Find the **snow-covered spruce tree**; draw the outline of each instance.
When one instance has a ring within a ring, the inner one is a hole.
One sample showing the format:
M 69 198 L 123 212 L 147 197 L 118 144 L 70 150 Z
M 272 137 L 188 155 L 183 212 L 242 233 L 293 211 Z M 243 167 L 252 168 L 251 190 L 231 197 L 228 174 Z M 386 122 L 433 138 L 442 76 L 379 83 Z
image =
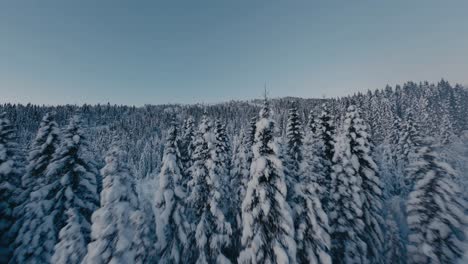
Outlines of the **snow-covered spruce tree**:
M 420 134 L 419 134 L 417 125 L 413 118 L 412 110 L 408 110 L 408 112 L 402 126 L 400 127 L 401 131 L 400 136 L 396 150 L 397 155 L 397 159 L 399 163 L 403 163 L 407 165 L 409 161 L 411 153 L 415 152 L 418 146 L 418 141 L 420 138 Z
M 442 110 L 443 114 L 442 115 L 442 119 L 441 124 L 439 127 L 439 133 L 440 143 L 444 145 L 445 145 L 453 141 L 454 137 L 454 128 L 453 123 L 451 119 L 447 104 L 447 103 L 443 105 Z
M 196 259 L 196 263 L 229 263 L 229 261 L 222 251 L 230 244 L 230 237 L 232 232 L 230 224 L 226 222 L 224 214 L 220 206 L 221 194 L 220 177 L 217 173 L 214 166 L 216 157 L 215 148 L 215 137 L 212 126 L 205 113 L 202 119 L 195 143 L 195 149 L 192 156 L 191 179 L 188 184 L 189 185 L 190 193 L 188 200 L 191 211 L 191 218 L 192 228 L 190 237 L 191 241 L 189 245 L 194 241 L 196 248 L 191 248 L 186 256 L 190 258 L 188 261 Z
M 416 155 L 416 152 L 421 143 L 421 137 L 416 124 L 413 119 L 411 111 L 409 110 L 405 120 L 401 128 L 401 132 L 399 141 L 396 149 L 396 153 L 397 173 L 401 175 L 405 175 L 403 179 L 404 184 L 402 187 L 401 193 L 406 197 L 412 189 L 412 187 L 415 183 L 414 179 L 409 178 L 409 174 L 406 171 L 409 165 L 414 159 Z
M 325 160 L 324 152 L 323 151 L 324 147 L 324 143 L 321 137 L 321 132 L 318 130 L 317 125 L 320 122 L 315 117 L 312 111 L 310 111 L 308 123 L 306 127 L 304 139 L 304 145 L 303 154 L 304 156 L 303 163 L 301 166 L 301 174 L 310 178 L 311 181 L 314 182 L 317 188 L 316 190 L 318 198 L 325 197 L 327 194 L 324 192 L 330 192 L 325 187 L 322 180 L 329 176 L 326 175 L 327 171 L 326 166 L 331 164 L 329 161 Z
M 410 231 L 408 245 L 408 258 L 409 263 L 455 263 L 463 254 L 464 246 L 463 241 L 466 236 L 467 217 L 466 213 L 467 205 L 458 187 L 453 181 L 455 177 L 455 172 L 448 163 L 440 162 L 437 155 L 430 145 L 430 142 L 424 142 L 422 147 L 418 148 L 415 160 L 410 163 L 409 172 L 411 176 L 416 182 L 407 202 L 407 220 Z
M 381 215 L 381 202 L 382 196 L 381 185 L 377 175 L 377 167 L 370 155 L 370 145 L 366 127 L 357 110 L 354 106 L 349 106 L 345 118 L 342 133 L 336 145 L 336 153 L 334 159 L 337 164 L 333 167 L 332 180 L 333 178 L 332 201 L 333 205 L 330 215 L 332 234 L 332 255 L 334 263 L 365 263 L 369 261 L 373 263 L 380 263 L 381 261 L 383 235 L 381 229 L 382 220 Z
M 52 159 L 56 149 L 58 148 L 60 141 L 60 132 L 57 124 L 54 120 L 55 113 L 47 113 L 43 118 L 40 124 L 39 129 L 34 140 L 31 145 L 28 158 L 28 164 L 25 173 L 22 178 L 23 191 L 28 194 L 33 190 L 37 190 L 39 186 L 42 186 L 45 178 L 44 174 L 48 165 Z
M 331 258 L 329 254 L 330 246 L 330 241 L 328 219 L 322 208 L 317 191 L 317 185 L 314 181 L 315 175 L 305 168 L 310 164 L 303 159 L 303 139 L 301 122 L 298 115 L 296 106 L 294 105 L 289 111 L 287 127 L 286 158 L 286 162 L 288 183 L 288 193 L 287 200 L 292 210 L 295 230 L 295 239 L 297 246 L 297 263 L 331 263 Z
M 157 262 L 157 255 L 155 245 L 156 240 L 154 223 L 155 223 L 154 215 L 151 211 L 147 211 L 143 208 L 139 208 L 141 209 L 136 211 L 131 215 L 131 222 L 133 226 L 134 230 L 132 249 L 134 252 L 134 261 L 131 263 L 140 264 L 153 263 Z
M 342 135 L 337 139 L 334 159 L 336 163 L 333 167 L 333 171 L 331 175 L 333 179 L 331 201 L 333 207 L 331 207 L 329 213 L 332 244 L 332 255 L 333 263 L 367 263 L 367 256 L 366 245 L 362 238 L 364 230 L 363 211 L 362 212 L 363 203 L 361 195 L 362 182 L 357 174 L 352 162 L 350 146 L 351 137 L 349 129 L 350 125 L 350 120 L 346 118 L 348 129 L 344 130 Z
M 405 244 L 401 237 L 401 232 L 399 228 L 397 223 L 392 215 L 388 215 L 385 224 L 385 242 L 383 255 L 384 263 L 401 264 L 405 264 L 406 262 L 405 252 L 406 252 L 405 248 Z
M 248 144 L 247 147 L 250 148 L 251 148 L 255 141 L 256 128 L 257 120 L 257 116 L 253 116 L 250 121 L 248 130 L 247 131 L 247 139 Z
M 174 121 L 168 132 L 164 152 L 161 171 L 159 177 L 159 189 L 156 195 L 155 207 L 156 205 L 157 239 L 156 246 L 160 263 L 183 263 L 183 254 L 187 244 L 187 226 L 184 215 L 185 211 L 185 199 L 186 195 L 183 183 L 183 179 L 182 166 L 177 141 L 177 128 Z
M 247 148 L 248 140 L 249 140 L 246 133 L 244 129 L 241 129 L 240 135 L 236 143 L 234 151 L 234 155 L 232 160 L 231 179 L 232 179 L 231 184 L 234 189 L 235 197 L 237 201 L 235 203 L 240 218 L 241 206 L 243 199 L 245 195 L 247 184 L 249 180 L 250 174 L 250 162 L 252 153 L 250 149 Z M 237 219 L 238 225 L 240 228 L 242 225 L 241 218 Z
M 220 202 L 222 202 L 221 206 L 225 214 L 229 214 L 231 206 L 232 208 L 231 200 L 227 198 L 230 193 L 232 193 L 230 186 L 231 179 L 229 174 L 231 167 L 231 148 L 224 124 L 220 120 L 216 120 L 214 129 L 215 141 L 213 160 L 214 162 L 212 171 L 218 175 L 220 182 L 220 195 L 225 198 Z
M 400 118 L 396 117 L 393 122 L 393 123 L 382 144 L 378 148 L 380 153 L 379 153 L 378 157 L 380 157 L 379 164 L 381 176 L 385 191 L 384 196 L 390 198 L 393 196 L 400 195 L 405 185 L 404 180 L 404 175 L 400 170 L 398 166 L 398 149 L 400 138 L 402 123 Z
M 227 134 L 225 125 L 219 119 L 215 123 L 214 134 L 215 132 L 215 147 L 213 159 L 214 163 L 211 172 L 216 174 L 219 179 L 219 190 L 220 196 L 219 205 L 224 214 L 226 220 L 230 225 L 232 230 L 238 225 L 236 216 L 237 216 L 235 208 L 236 208 L 238 200 L 236 197 L 236 192 L 239 185 L 239 179 L 231 178 L 232 160 L 232 153 L 230 141 Z M 225 251 L 225 255 L 230 259 L 234 260 L 237 258 L 240 244 L 232 238 L 229 246 Z M 231 230 L 231 238 L 233 237 Z
M 46 206 L 53 194 L 48 194 L 48 189 L 49 179 L 45 176 L 47 167 L 51 161 L 55 152 L 59 145 L 60 133 L 57 123 L 53 119 L 53 114 L 46 114 L 42 120 L 38 131 L 36 137 L 32 143 L 28 159 L 28 164 L 24 175 L 22 181 L 24 196 L 24 201 L 21 205 L 17 207 L 17 212 L 21 218 L 14 224 L 18 226 L 18 232 L 15 243 L 15 249 L 12 262 L 24 263 L 35 262 L 48 262 L 55 242 L 49 245 L 45 236 L 49 236 L 53 231 L 54 227 L 50 220 L 43 221 L 50 213 L 50 206 Z
M 5 112 L 0 115 L 0 263 L 8 262 L 11 256 L 12 250 L 13 250 L 12 245 L 16 235 L 16 231 L 13 225 L 17 220 L 14 211 L 15 207 L 19 205 L 20 201 L 21 188 L 20 183 L 21 172 L 18 166 L 18 147 L 15 141 L 15 130 L 6 117 Z
M 60 230 L 59 237 L 59 242 L 55 246 L 55 250 L 53 256 L 52 254 L 51 263 L 60 264 L 81 263 L 82 260 L 86 253 L 86 249 L 87 241 L 86 234 L 90 232 L 89 222 L 83 218 L 83 215 L 78 212 L 73 208 L 69 208 L 65 214 L 67 218 L 65 227 Z
M 247 184 L 250 176 L 250 163 L 252 154 L 251 149 L 247 149 L 248 141 L 248 137 L 244 129 L 241 129 L 240 134 L 234 141 L 234 154 L 232 160 L 232 168 L 230 172 L 231 178 L 230 186 L 232 191 L 229 195 L 229 199 L 231 199 L 233 220 L 233 232 L 232 247 L 237 255 L 240 250 L 241 244 L 242 228 L 243 230 L 241 211 L 242 213 L 242 201 L 245 196 Z
M 62 141 L 60 146 L 57 150 L 52 161 L 48 167 L 46 177 L 50 179 L 50 183 L 47 187 L 49 194 L 55 195 L 51 199 L 49 206 L 53 208 L 51 213 L 55 214 L 54 223 L 56 229 L 59 230 L 66 227 L 67 217 L 65 213 L 71 209 L 74 221 L 67 223 L 73 226 L 73 229 L 80 229 L 86 245 L 90 239 L 90 225 L 91 215 L 96 209 L 98 204 L 97 185 L 96 178 L 98 172 L 88 150 L 88 142 L 83 131 L 81 121 L 79 116 L 72 117 L 68 126 L 64 129 Z M 55 255 L 60 255 L 60 259 L 70 259 L 74 256 L 66 256 L 74 253 L 68 250 L 66 246 L 69 238 L 60 234 L 58 244 L 65 245 L 55 249 Z M 64 230 L 67 235 L 70 231 Z M 63 239 L 67 241 L 60 243 Z M 81 228 L 77 226 L 79 224 Z
M 129 263 L 134 262 L 135 256 L 135 252 L 132 246 L 132 242 L 135 228 L 131 220 L 132 214 L 138 210 L 138 199 L 135 191 L 134 176 L 132 176 L 129 168 L 126 164 L 126 153 L 123 151 L 114 143 L 110 150 L 109 150 L 105 159 L 106 165 L 102 168 L 101 173 L 103 177 L 103 188 L 101 192 L 101 207 L 92 214 L 91 241 L 88 245 L 88 251 L 82 263 L 94 263 L 98 264 L 111 263 Z
M 327 213 L 330 211 L 329 204 L 331 192 L 331 183 L 332 181 L 331 176 L 333 163 L 333 159 L 335 151 L 334 147 L 336 134 L 335 130 L 334 121 L 326 105 L 322 105 L 322 111 L 318 118 L 318 122 L 315 122 L 316 126 L 316 137 L 319 141 L 317 143 L 317 147 L 321 147 L 315 153 L 322 164 L 322 173 L 317 174 L 317 182 L 322 190 L 320 194 L 320 198 L 323 208 Z
M 138 179 L 144 179 L 154 175 L 154 173 L 159 172 L 160 164 L 161 159 L 159 145 L 160 147 L 160 138 L 156 135 L 149 137 L 141 153 L 140 158 L 138 163 L 137 174 Z
M 260 113 L 260 118 L 256 125 L 255 143 L 253 147 L 254 158 L 252 162 L 250 179 L 242 206 L 242 219 L 243 223 L 242 244 L 243 248 L 238 259 L 239 263 L 296 263 L 296 244 L 294 240 L 294 227 L 290 209 L 286 201 L 287 190 L 282 163 L 278 157 L 278 148 L 274 138 L 275 124 L 271 117 L 270 109 L 266 99 L 265 103 Z
M 189 170 L 192 164 L 191 161 L 191 156 L 194 150 L 194 146 L 195 128 L 193 117 L 189 117 L 186 121 L 185 119 L 182 129 L 181 134 L 178 139 L 179 145 L 180 156 L 180 160 L 182 164 L 182 171 L 181 171 L 184 176 L 189 176 Z M 184 177 L 184 187 L 186 187 L 186 181 L 190 177 Z
M 292 202 L 294 194 L 294 190 L 295 186 L 299 183 L 299 172 L 300 166 L 303 161 L 303 135 L 301 122 L 298 114 L 296 105 L 294 102 L 292 106 L 289 110 L 286 132 L 286 149 L 285 168 L 286 173 L 285 177 L 288 189 L 288 195 L 287 199 L 288 203 Z
M 350 142 L 354 145 L 351 149 L 352 153 L 356 155 L 359 166 L 356 170 L 362 179 L 363 203 L 363 214 L 365 225 L 364 241 L 366 242 L 367 246 L 368 259 L 373 263 L 382 263 L 383 241 L 383 234 L 382 227 L 384 223 L 382 215 L 382 204 L 383 196 L 382 185 L 378 173 L 378 168 L 372 157 L 372 147 L 370 141 L 370 137 L 368 133 L 366 125 L 359 115 L 359 112 L 354 106 L 355 116 L 353 127 L 354 125 L 356 136 L 356 143 Z

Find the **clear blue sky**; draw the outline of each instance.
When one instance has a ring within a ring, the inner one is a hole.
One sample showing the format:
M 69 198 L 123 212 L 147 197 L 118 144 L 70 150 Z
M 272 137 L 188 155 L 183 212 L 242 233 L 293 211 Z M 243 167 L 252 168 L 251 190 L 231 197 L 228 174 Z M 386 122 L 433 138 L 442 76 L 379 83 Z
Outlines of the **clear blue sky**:
M 49 104 L 110 102 L 120 104 L 220 102 L 232 99 L 260 98 L 266 81 L 270 96 L 330 97 L 378 88 L 410 80 L 419 81 L 423 80 L 436 81 L 443 77 L 452 82 L 468 83 L 468 1 L 415 0 L 359 1 L 340 1 L 250 0 L 124 1 L 116 0 L 42 1 L 1 1 L 0 6 L 0 101 Z

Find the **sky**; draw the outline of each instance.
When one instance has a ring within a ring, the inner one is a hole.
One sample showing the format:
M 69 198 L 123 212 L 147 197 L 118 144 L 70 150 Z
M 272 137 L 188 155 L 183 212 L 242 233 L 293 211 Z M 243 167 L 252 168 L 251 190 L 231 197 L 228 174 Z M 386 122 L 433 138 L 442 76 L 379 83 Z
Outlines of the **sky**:
M 402 83 L 410 80 L 438 82 L 442 77 L 453 83 L 468 84 L 468 0 L 410 0 L 354 1 L 270 0 L 176 0 L 170 1 L 72 0 L 0 1 L 0 102 L 47 104 L 88 104 L 105 103 L 135 105 L 173 103 L 206 103 L 261 98 L 265 84 L 270 97 L 293 96 L 311 98 L 336 97 Z

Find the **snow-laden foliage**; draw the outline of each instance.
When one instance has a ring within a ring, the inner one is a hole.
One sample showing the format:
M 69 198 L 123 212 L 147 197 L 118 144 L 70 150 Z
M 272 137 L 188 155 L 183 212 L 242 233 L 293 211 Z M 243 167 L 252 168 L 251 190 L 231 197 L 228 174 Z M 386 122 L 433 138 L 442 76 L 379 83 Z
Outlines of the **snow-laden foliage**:
M 336 145 L 336 151 L 334 159 L 336 163 L 333 169 L 332 177 L 333 181 L 332 188 L 333 205 L 330 214 L 332 233 L 332 255 L 335 263 L 364 263 L 368 262 L 377 263 L 381 262 L 383 236 L 381 228 L 382 223 L 381 208 L 382 191 L 380 182 L 377 176 L 377 167 L 370 155 L 371 150 L 366 127 L 357 110 L 354 106 L 350 106 L 347 111 L 343 126 L 342 133 Z
M 140 208 L 140 210 L 135 211 L 131 216 L 131 222 L 134 229 L 132 249 L 134 252 L 134 258 L 133 263 L 138 264 L 154 263 L 157 259 L 157 254 L 155 246 L 156 237 L 155 232 L 154 221 L 155 221 L 153 213 L 144 208 Z
M 186 187 L 186 184 L 189 179 L 189 171 L 192 164 L 191 157 L 194 150 L 195 125 L 193 118 L 190 117 L 184 121 L 183 127 L 178 140 L 179 143 L 180 161 L 182 164 L 182 174 L 185 176 L 183 180 L 183 186 Z
M 323 209 L 319 197 L 318 186 L 315 180 L 317 176 L 313 171 L 311 162 L 306 162 L 303 153 L 303 140 L 302 125 L 297 112 L 297 108 L 294 104 L 289 113 L 287 127 L 286 157 L 288 185 L 288 193 L 287 200 L 292 210 L 295 232 L 295 238 L 297 246 L 297 263 L 331 263 L 331 258 L 329 254 L 330 246 L 330 238 L 329 233 L 328 218 Z
M 137 174 L 137 177 L 141 179 L 150 177 L 155 173 L 159 172 L 161 156 L 159 147 L 160 145 L 160 139 L 156 136 L 151 136 L 145 144 L 138 162 L 136 170 Z
M 392 196 L 401 195 L 401 191 L 405 188 L 404 173 L 402 173 L 403 165 L 399 167 L 399 163 L 404 162 L 400 155 L 399 150 L 400 146 L 399 144 L 401 135 L 408 136 L 408 134 L 402 132 L 402 122 L 400 118 L 395 118 L 389 132 L 380 146 L 376 147 L 376 152 L 378 159 L 376 162 L 378 163 L 386 192 L 383 195 L 390 199 Z
M 20 204 L 21 189 L 20 182 L 21 172 L 18 163 L 19 150 L 16 143 L 15 130 L 7 118 L 5 112 L 0 115 L 0 260 L 8 260 L 11 256 L 12 250 L 12 246 L 16 233 L 13 227 L 17 217 L 14 211 L 15 207 Z
M 103 178 L 103 188 L 100 195 L 100 208 L 95 211 L 92 216 L 91 235 L 91 241 L 88 246 L 88 251 L 83 263 L 130 263 L 134 261 L 135 257 L 135 251 L 132 245 L 135 231 L 135 227 L 131 220 L 131 215 L 138 210 L 138 199 L 135 190 L 134 178 L 125 162 L 125 157 L 126 153 L 120 149 L 117 145 L 113 145 L 109 151 L 105 159 L 106 165 L 101 171 Z
M 238 234 L 239 240 L 242 230 L 241 209 L 241 205 L 243 200 L 245 196 L 247 185 L 250 178 L 250 167 L 252 159 L 252 152 L 251 148 L 248 148 L 248 143 L 249 139 L 244 129 L 242 129 L 238 138 L 234 142 L 234 147 L 232 164 L 232 168 L 230 172 L 231 176 L 231 187 L 233 188 L 234 192 L 230 194 L 231 198 L 236 201 L 232 201 L 234 208 L 231 209 L 235 212 L 237 226 L 236 228 L 239 233 Z
M 90 226 L 91 214 L 97 209 L 98 201 L 96 176 L 99 174 L 88 150 L 88 142 L 83 130 L 81 121 L 79 116 L 72 117 L 68 126 L 64 129 L 62 141 L 47 169 L 46 177 L 51 180 L 44 188 L 45 191 L 49 191 L 46 195 L 51 194 L 49 206 L 50 214 L 54 214 L 55 218 L 49 219 L 46 217 L 43 221 L 54 221 L 54 229 L 60 230 L 58 245 L 61 246 L 55 248 L 56 259 L 65 260 L 73 259 L 79 261 L 71 263 L 77 263 L 82 260 L 77 257 L 83 257 L 85 254 L 74 252 L 67 247 L 68 243 L 80 243 L 82 238 L 86 246 L 90 239 Z M 81 230 L 80 239 L 74 237 L 75 230 Z M 67 217 L 66 211 L 70 212 Z M 53 242 L 53 237 L 49 243 Z
M 400 229 L 396 220 L 395 220 L 393 215 L 389 215 L 386 219 L 384 227 L 385 227 L 384 246 L 383 258 L 385 263 L 403 264 L 406 263 L 405 244 L 401 237 L 401 233 Z
M 228 263 L 229 261 L 223 251 L 230 243 L 230 237 L 232 233 L 231 225 L 227 221 L 221 207 L 221 176 L 216 168 L 217 155 L 216 154 L 216 140 L 211 123 L 205 115 L 200 124 L 195 143 L 195 149 L 192 156 L 191 179 L 188 184 L 190 192 L 188 199 L 189 206 L 191 211 L 191 218 L 192 228 L 190 238 L 192 242 L 196 243 L 196 247 L 187 254 L 193 259 L 196 259 L 196 263 Z
M 396 148 L 396 155 L 397 175 L 404 175 L 403 180 L 404 184 L 401 188 L 401 192 L 406 197 L 411 190 L 415 182 L 413 179 L 409 179 L 406 171 L 409 165 L 413 160 L 415 158 L 415 154 L 420 144 L 421 138 L 421 134 L 418 126 L 413 119 L 413 115 L 411 111 L 409 111 L 403 124 L 401 128 L 401 132 L 397 147 Z
M 289 111 L 286 132 L 286 146 L 285 155 L 286 153 L 285 162 L 285 170 L 286 174 L 285 177 L 288 189 L 288 194 L 287 199 L 288 203 L 292 202 L 296 185 L 299 183 L 299 174 L 300 166 L 303 161 L 303 136 L 302 125 L 299 117 L 297 108 L 294 103 L 292 107 Z
M 159 263 L 183 263 L 184 258 L 183 254 L 187 244 L 187 224 L 185 218 L 185 204 L 186 192 L 183 185 L 183 168 L 180 157 L 177 141 L 177 135 L 178 131 L 174 123 L 168 133 L 162 162 L 162 166 L 159 178 L 159 189 L 156 195 L 155 207 L 156 205 L 157 239 L 156 246 L 159 258 Z
M 55 228 L 53 224 L 53 216 L 48 216 L 50 209 L 44 209 L 50 207 L 49 202 L 52 196 L 47 188 L 50 181 L 45 175 L 47 167 L 51 161 L 55 152 L 59 145 L 60 136 L 57 123 L 53 119 L 53 114 L 46 114 L 42 120 L 39 129 L 30 149 L 26 171 L 22 179 L 24 202 L 17 209 L 18 213 L 22 219 L 14 224 L 18 226 L 18 232 L 16 240 L 16 248 L 13 257 L 13 262 L 24 263 L 28 263 L 37 261 L 42 262 L 47 262 L 50 257 L 54 239 Z
M 250 119 L 249 126 L 246 132 L 247 132 L 246 137 L 247 135 L 246 143 L 247 143 L 246 147 L 250 149 L 253 145 L 255 142 L 256 127 L 257 121 L 257 116 L 254 116 Z
M 81 208 L 74 201 L 87 201 L 86 195 L 93 184 L 81 170 L 95 171 L 105 166 L 103 157 L 116 136 L 120 141 L 121 149 L 128 153 L 128 159 L 122 162 L 131 169 L 131 174 L 135 179 L 139 208 L 129 215 L 133 231 L 132 239 L 133 263 L 152 263 L 160 261 L 156 258 L 156 227 L 160 221 L 155 219 L 155 197 L 159 195 L 159 180 L 166 137 L 174 120 L 183 124 L 177 143 L 179 147 L 183 188 L 189 187 L 188 181 L 198 177 L 200 182 L 189 188 L 183 201 L 189 205 L 181 216 L 193 225 L 187 229 L 187 243 L 184 247 L 181 262 L 189 263 L 198 261 L 196 228 L 200 222 L 196 212 L 211 212 L 211 201 L 224 214 L 224 224 L 230 223 L 233 228 L 231 236 L 223 237 L 221 250 L 215 250 L 234 262 L 243 248 L 241 241 L 244 226 L 242 222 L 242 202 L 246 197 L 253 155 L 252 148 L 257 130 L 258 112 L 262 106 L 260 100 L 204 105 L 147 105 L 140 107 L 118 105 L 46 106 L 11 104 L 0 104 L 0 112 L 4 111 L 16 130 L 16 138 L 10 137 L 10 153 L 1 168 L 13 163 L 16 173 L 1 176 L 2 213 L 1 220 L 16 223 L 6 233 L 2 231 L 2 254 L 14 251 L 12 263 L 49 263 L 56 244 L 60 242 L 62 262 L 73 256 L 63 246 L 76 244 L 85 250 L 90 230 L 85 226 L 93 209 Z M 419 135 L 430 135 L 436 138 L 432 151 L 438 156 L 438 160 L 449 163 L 454 169 L 453 183 L 462 189 L 457 196 L 466 200 L 468 187 L 468 156 L 466 134 L 468 127 L 468 90 L 460 85 L 451 86 L 448 82 L 442 80 L 436 84 L 408 82 L 402 85 L 339 98 L 325 99 L 277 98 L 270 101 L 271 108 L 276 114 L 270 118 L 275 121 L 275 158 L 284 162 L 284 180 L 296 179 L 297 188 L 286 188 L 286 202 L 299 209 L 290 211 L 294 224 L 294 238 L 297 242 L 296 262 L 303 262 L 303 249 L 310 245 L 313 250 L 319 250 L 325 239 L 313 236 L 317 225 L 326 230 L 325 218 L 313 198 L 318 196 L 333 225 L 333 213 L 328 208 L 336 204 L 329 199 L 343 195 L 349 205 L 356 205 L 354 197 L 341 194 L 331 187 L 335 134 L 334 126 L 339 127 L 347 120 L 345 114 L 349 104 L 358 106 L 367 126 L 368 140 L 377 146 L 371 153 L 379 168 L 378 175 L 383 184 L 384 214 L 384 240 L 381 258 L 384 262 L 404 263 L 413 256 L 407 252 L 409 232 L 406 211 L 408 195 L 420 178 L 408 170 L 408 163 L 416 164 Z M 55 119 L 62 127 L 71 116 L 79 112 L 88 128 L 86 132 L 88 145 L 78 151 L 83 163 L 77 162 L 73 150 L 61 156 L 68 172 L 56 173 L 58 149 L 53 153 L 52 146 L 59 142 L 55 139 L 48 143 L 46 138 L 55 138 L 36 132 L 41 129 L 40 119 L 48 112 L 57 112 Z M 345 194 L 358 185 L 361 215 L 347 207 L 339 214 L 348 217 L 341 221 L 350 230 L 359 220 L 363 223 L 363 230 L 349 246 L 362 242 L 367 250 L 355 254 L 363 254 L 369 262 L 373 262 L 370 248 L 367 228 L 372 227 L 373 218 L 380 223 L 380 213 L 374 213 L 366 193 L 364 178 L 357 184 L 341 184 L 343 178 L 338 178 Z M 290 163 L 296 166 L 295 154 L 288 155 L 288 109 L 296 108 L 299 120 L 311 113 L 303 132 L 302 163 L 299 174 L 294 170 L 286 170 Z M 195 159 L 196 140 L 194 125 L 200 121 L 203 114 L 213 120 L 221 120 L 211 130 L 210 147 Z M 203 162 L 199 162 L 199 176 L 192 174 L 193 163 L 204 155 Z M 77 185 L 68 183 L 65 174 L 77 176 Z M 101 192 L 101 177 L 96 173 L 96 189 Z M 26 150 L 30 150 L 29 165 L 24 162 Z M 71 240 L 74 230 L 83 230 L 77 238 Z M 369 185 L 372 195 L 378 194 L 371 181 Z M 214 174 L 221 183 L 213 184 L 211 178 Z M 1 256 L 0 263 L 9 261 L 9 257 Z M 464 263 L 466 257 L 452 261 L 456 263 Z M 17 234 L 15 244 L 7 241 Z M 67 215 L 67 211 L 76 215 L 73 220 Z M 263 206 L 255 200 L 255 210 Z M 59 232 L 62 228 L 64 234 L 59 242 Z M 75 259 L 80 258 L 82 250 L 78 250 Z M 213 223 L 201 226 L 217 227 Z M 263 161 L 272 160 L 269 154 Z M 290 199 L 291 195 L 302 199 Z M 207 234 L 205 227 L 200 233 Z M 282 187 L 275 190 L 281 194 Z M 233 151 L 224 151 L 233 146 Z M 268 219 L 283 219 L 276 216 Z
M 32 191 L 37 189 L 44 184 L 44 174 L 48 165 L 52 159 L 54 154 L 60 143 L 60 132 L 57 124 L 54 120 L 54 113 L 48 113 L 43 118 L 35 138 L 31 145 L 28 158 L 28 164 L 26 168 L 26 171 L 22 178 L 22 182 L 23 188 L 28 194 Z
M 77 212 L 75 208 L 69 208 L 66 212 L 67 219 L 66 224 L 59 232 L 59 242 L 55 246 L 54 253 L 51 259 L 51 263 L 58 264 L 80 264 L 86 253 L 87 235 L 90 231 L 90 227 L 88 221 L 78 212 Z
M 237 255 L 240 250 L 241 246 L 241 239 L 243 226 L 242 219 L 242 202 L 244 199 L 248 182 L 250 178 L 250 167 L 252 159 L 252 149 L 248 147 L 249 143 L 249 138 L 247 133 L 242 129 L 239 136 L 235 138 L 233 145 L 234 146 L 232 164 L 232 168 L 230 172 L 231 178 L 230 186 L 233 191 L 229 194 L 229 198 L 231 201 L 232 219 L 233 227 L 232 246 Z
M 231 180 L 230 176 L 231 164 L 231 157 L 232 155 L 231 150 L 230 141 L 226 133 L 226 129 L 224 124 L 218 119 L 215 123 L 214 129 L 215 143 L 213 157 L 213 162 L 211 171 L 217 175 L 216 177 L 219 178 L 220 195 L 223 197 L 233 192 L 231 188 Z M 222 199 L 221 203 L 221 207 L 226 217 L 229 217 L 230 211 L 231 213 L 232 203 L 231 205 L 232 200 L 228 199 Z
M 286 201 L 287 190 L 282 162 L 278 157 L 278 146 L 275 141 L 274 137 L 275 129 L 275 124 L 270 115 L 270 109 L 266 100 L 264 106 L 260 112 L 259 120 L 256 125 L 255 143 L 253 147 L 253 157 L 250 180 L 248 184 L 246 194 L 242 206 L 242 219 L 243 223 L 242 244 L 243 248 L 238 259 L 238 263 L 296 263 L 296 244 L 294 240 L 294 227 L 290 209 Z
M 467 204 L 460 191 L 459 187 L 453 182 L 456 176 L 454 171 L 451 166 L 446 163 L 440 161 L 437 155 L 433 150 L 429 139 L 425 144 L 418 149 L 416 157 L 410 164 L 409 170 L 410 178 L 416 181 L 407 203 L 407 217 L 408 225 L 410 230 L 408 246 L 408 255 L 410 263 L 454 263 L 461 258 L 466 246 L 463 242 L 466 236 L 467 218 L 466 212 L 467 208 Z
M 335 139 L 336 135 L 334 121 L 326 105 L 322 105 L 322 111 L 319 116 L 317 122 L 314 122 L 315 126 L 315 137 L 316 142 L 315 146 L 319 148 L 315 150 L 315 154 L 320 161 L 321 165 L 321 172 L 317 174 L 317 183 L 321 186 L 320 195 L 320 199 L 325 212 L 329 213 L 330 209 L 329 202 L 332 200 L 331 195 L 332 181 L 331 176 L 333 163 L 333 159 L 335 152 Z

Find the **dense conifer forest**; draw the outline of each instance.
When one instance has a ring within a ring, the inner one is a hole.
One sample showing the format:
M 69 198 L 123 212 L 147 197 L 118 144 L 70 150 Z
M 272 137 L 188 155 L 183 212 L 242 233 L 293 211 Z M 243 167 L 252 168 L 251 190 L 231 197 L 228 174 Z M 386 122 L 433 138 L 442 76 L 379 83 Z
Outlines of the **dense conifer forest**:
M 468 88 L 442 80 L 436 84 L 413 82 L 338 98 L 321 99 L 269 98 L 204 105 L 148 105 L 141 107 L 118 105 L 70 105 L 50 106 L 11 104 L 0 105 L 0 185 L 0 263 L 338 263 L 468 263 L 467 236 L 468 146 Z

